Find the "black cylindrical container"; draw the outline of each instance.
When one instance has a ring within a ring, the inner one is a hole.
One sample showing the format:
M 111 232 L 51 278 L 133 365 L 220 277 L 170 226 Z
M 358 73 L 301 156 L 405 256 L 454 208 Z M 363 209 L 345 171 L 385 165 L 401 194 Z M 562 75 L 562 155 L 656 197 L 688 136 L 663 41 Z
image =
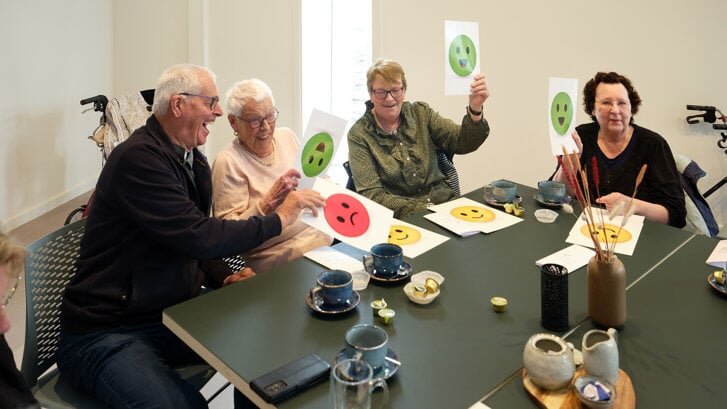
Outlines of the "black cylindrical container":
M 568 317 L 568 270 L 563 266 L 556 264 L 545 264 L 541 266 L 541 325 L 546 329 L 557 332 L 563 332 L 569 328 Z

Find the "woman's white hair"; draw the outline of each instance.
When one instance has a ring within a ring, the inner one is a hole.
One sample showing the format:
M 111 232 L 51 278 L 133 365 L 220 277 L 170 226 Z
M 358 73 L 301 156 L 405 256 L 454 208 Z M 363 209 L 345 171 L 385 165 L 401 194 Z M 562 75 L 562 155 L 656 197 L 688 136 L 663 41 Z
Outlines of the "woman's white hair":
M 271 89 L 268 85 L 259 79 L 255 78 L 236 82 L 226 93 L 225 98 L 225 109 L 227 113 L 240 117 L 244 107 L 249 100 L 260 102 L 266 98 L 270 98 L 271 102 L 275 104 Z
M 155 89 L 154 100 L 152 108 L 152 113 L 159 116 L 167 114 L 169 107 L 169 102 L 172 96 L 182 93 L 187 93 L 200 94 L 202 87 L 202 75 L 208 75 L 216 85 L 216 76 L 212 71 L 205 67 L 192 64 L 179 64 L 166 69 L 161 75 Z

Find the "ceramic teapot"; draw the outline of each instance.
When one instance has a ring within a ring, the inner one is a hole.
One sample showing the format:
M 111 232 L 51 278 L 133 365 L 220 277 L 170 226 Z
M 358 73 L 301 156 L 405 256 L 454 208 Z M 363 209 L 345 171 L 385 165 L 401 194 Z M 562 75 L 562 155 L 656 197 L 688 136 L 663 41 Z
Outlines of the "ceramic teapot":
M 611 327 L 607 331 L 597 330 L 587 331 L 582 340 L 582 350 L 584 363 L 584 367 L 586 374 L 602 378 L 606 380 L 615 386 L 617 384 L 619 367 L 619 354 L 617 346 L 617 330 Z
M 526 344 L 523 353 L 523 359 L 525 368 L 530 379 L 535 385 L 547 390 L 555 390 L 567 387 L 570 383 L 575 373 L 575 366 L 573 358 L 573 345 L 559 337 L 551 334 L 543 333 L 532 335 Z

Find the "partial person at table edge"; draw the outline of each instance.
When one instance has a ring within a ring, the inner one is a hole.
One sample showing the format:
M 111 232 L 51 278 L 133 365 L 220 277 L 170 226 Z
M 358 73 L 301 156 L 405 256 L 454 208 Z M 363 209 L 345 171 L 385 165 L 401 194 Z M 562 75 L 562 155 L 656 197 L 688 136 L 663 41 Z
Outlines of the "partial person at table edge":
M 11 238 L 0 232 L 0 409 L 36 409 L 40 408 L 30 389 L 26 380 L 16 366 L 13 353 L 5 338 L 5 334 L 10 330 L 11 324 L 6 308 L 18 287 L 18 283 L 22 276 L 25 256 L 25 250 Z
M 648 167 L 634 199 L 635 214 L 644 216 L 648 220 L 682 228 L 686 223 L 685 199 L 672 152 L 666 140 L 660 134 L 636 124 L 634 118 L 643 100 L 628 78 L 615 72 L 598 72 L 585 85 L 583 91 L 584 110 L 594 122 L 578 125 L 572 136 L 579 150 L 581 166 L 588 168 L 588 181 L 592 204 L 604 207 L 610 211 L 621 203 L 622 215 L 627 212 L 638 174 L 644 164 Z M 569 195 L 573 196 L 574 192 L 562 168 L 558 168 L 552 179 L 565 183 Z M 599 186 L 595 184 L 592 168 L 593 157 L 598 165 Z
M 221 114 L 215 74 L 207 68 L 190 64 L 171 66 L 163 72 L 156 87 L 152 116 L 123 143 L 112 151 L 99 177 L 81 245 L 76 274 L 65 289 L 61 307 L 61 332 L 57 361 L 61 374 L 75 386 L 115 407 L 207 408 L 207 402 L 197 388 L 185 381 L 173 370 L 174 366 L 201 363 L 200 357 L 162 324 L 163 309 L 199 295 L 203 286 L 214 288 L 247 279 L 255 274 L 248 267 L 235 273 L 221 260 L 248 250 L 277 235 L 296 220 L 304 208 L 316 213 L 325 201 L 318 193 L 308 190 L 291 192 L 274 213 L 238 221 L 222 220 L 210 216 L 212 194 L 210 165 L 198 147 L 206 143 L 210 126 Z
M 405 101 L 407 88 L 406 76 L 402 67 L 398 62 L 384 58 L 375 60 L 367 72 L 367 84 L 369 99 L 366 103 L 366 111 L 348 131 L 349 163 L 354 183 L 358 193 L 393 210 L 395 217 L 401 218 L 432 205 L 448 201 L 455 197 L 454 190 L 445 182 L 445 176 L 438 166 L 437 149 L 449 155 L 470 153 L 478 149 L 489 135 L 489 124 L 483 115 L 484 103 L 490 95 L 483 74 L 474 75 L 464 115 L 460 124 L 443 117 L 426 103 Z
M 297 190 L 300 172 L 293 168 L 301 144 L 292 129 L 276 126 L 279 115 L 270 86 L 256 78 L 237 82 L 225 93 L 225 104 L 228 120 L 235 138 L 218 153 L 212 165 L 213 216 L 228 220 L 238 220 L 269 214 L 275 211 L 289 193 Z M 245 261 L 256 273 L 262 273 L 301 257 L 308 251 L 332 243 L 334 238 L 298 220 L 282 230 L 281 234 L 266 241 L 259 246 L 242 254 Z

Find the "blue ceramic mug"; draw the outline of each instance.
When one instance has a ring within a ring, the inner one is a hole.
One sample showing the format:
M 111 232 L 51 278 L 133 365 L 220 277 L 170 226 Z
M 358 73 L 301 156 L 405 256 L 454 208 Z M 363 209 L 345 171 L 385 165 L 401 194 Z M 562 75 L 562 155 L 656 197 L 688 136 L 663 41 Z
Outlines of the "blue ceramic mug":
M 369 364 L 376 373 L 385 363 L 385 359 L 388 352 L 388 334 L 381 328 L 377 326 L 369 324 L 358 324 L 348 329 L 345 335 L 345 352 L 348 357 L 359 358 Z
M 490 200 L 494 199 L 495 201 L 503 203 L 512 202 L 515 198 L 517 191 L 517 186 L 515 183 L 502 179 L 491 182 L 492 183 L 483 187 L 485 198 Z
M 560 203 L 565 199 L 566 192 L 566 188 L 564 183 L 559 182 L 547 180 L 538 182 L 538 191 L 543 200 L 547 202 Z
M 317 275 L 315 287 L 311 288 L 310 293 L 311 300 L 315 300 L 316 296 L 320 297 L 325 305 L 331 307 L 338 307 L 344 305 L 350 301 L 353 289 L 353 280 L 352 276 L 349 272 L 341 270 L 326 270 Z
M 372 247 L 369 255 L 363 256 L 363 263 L 367 271 L 372 270 L 371 272 L 378 277 L 390 278 L 398 275 L 402 271 L 403 257 L 403 251 L 401 247 L 395 244 L 387 243 L 379 243 Z

